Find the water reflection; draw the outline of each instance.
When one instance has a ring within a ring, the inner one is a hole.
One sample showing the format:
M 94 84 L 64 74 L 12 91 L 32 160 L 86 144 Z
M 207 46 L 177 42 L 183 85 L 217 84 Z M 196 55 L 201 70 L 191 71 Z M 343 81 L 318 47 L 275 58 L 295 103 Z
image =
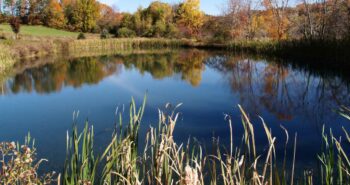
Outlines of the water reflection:
M 242 105 L 252 118 L 254 123 L 258 123 L 256 114 L 262 116 L 277 138 L 285 138 L 284 132 L 279 127 L 282 123 L 291 133 L 298 132 L 298 145 L 303 151 L 300 158 L 306 162 L 312 161 L 320 148 L 322 124 L 332 127 L 334 134 L 339 136 L 342 132 L 341 127 L 350 128 L 348 122 L 333 111 L 341 105 L 350 106 L 349 85 L 349 75 L 326 68 L 316 68 L 296 63 L 235 54 L 224 52 L 196 50 L 181 50 L 175 51 L 140 52 L 136 54 L 122 54 L 113 56 L 91 57 L 72 59 L 61 58 L 36 60 L 17 64 L 11 74 L 1 83 L 0 108 L 0 140 L 21 140 L 29 131 L 38 142 L 38 153 L 43 157 L 51 160 L 49 164 L 56 171 L 64 164 L 66 131 L 71 127 L 71 116 L 73 111 L 79 110 L 81 119 L 89 118 L 98 134 L 96 138 L 97 147 L 108 143 L 111 134 L 105 131 L 112 128 L 115 121 L 114 111 L 118 105 L 127 104 L 132 96 L 141 102 L 145 91 L 150 91 L 143 124 L 140 132 L 144 134 L 157 118 L 157 110 L 167 102 L 184 104 L 180 109 L 182 118 L 176 128 L 176 140 L 186 142 L 189 136 L 203 139 L 209 147 L 213 134 L 220 137 L 222 142 L 229 141 L 229 135 L 223 113 L 231 114 L 234 122 L 238 125 L 235 129 L 235 141 L 240 141 L 240 119 L 238 109 L 233 109 L 238 103 Z M 257 145 L 263 149 L 265 136 L 262 129 L 256 124 Z M 285 140 L 279 140 L 282 145 Z
M 44 64 L 38 67 L 26 69 L 8 80 L 4 86 L 6 92 L 16 93 L 25 92 L 50 93 L 59 91 L 66 86 L 71 86 L 77 88 L 84 84 L 96 84 L 107 76 L 112 74 L 118 71 L 117 64 L 112 62 L 107 61 L 102 58 L 82 58 L 80 59 L 75 59 L 68 62 L 64 61 L 65 62 L 58 61 L 54 63 Z
M 111 56 L 107 57 L 92 57 L 64 60 L 46 63 L 44 62 L 34 67 L 18 65 L 14 70 L 14 75 L 4 82 L 2 86 L 2 94 L 35 92 L 39 94 L 57 92 L 66 87 L 72 87 L 76 88 L 86 85 L 97 84 L 108 76 L 115 75 L 132 70 L 137 70 L 141 75 L 150 74 L 154 80 L 161 80 L 167 78 L 173 78 L 180 79 L 195 87 L 201 84 L 203 73 L 207 68 L 214 70 L 220 74 L 232 93 L 237 95 L 240 103 L 250 112 L 257 114 L 267 111 L 273 114 L 280 120 L 288 121 L 292 120 L 294 115 L 302 114 L 308 117 L 313 117 L 319 122 L 326 121 L 326 118 L 331 119 L 325 114 L 340 105 L 349 105 L 350 99 L 348 82 L 343 78 L 335 76 L 327 76 L 327 73 L 316 73 L 310 70 L 293 67 L 288 64 L 256 59 L 242 55 L 233 55 L 225 53 L 208 52 L 199 50 L 183 50 L 160 53 L 149 53 Z
M 309 118 L 313 118 L 315 122 L 323 124 L 332 119 L 328 113 L 342 105 L 349 105 L 350 99 L 348 82 L 341 78 L 336 76 L 329 76 L 325 73 L 321 76 L 307 70 L 298 68 L 294 68 L 290 65 L 286 65 L 279 63 L 263 61 L 256 61 L 239 57 L 213 57 L 207 60 L 207 65 L 220 71 L 226 78 L 233 93 L 237 93 L 240 99 L 240 103 L 250 112 L 257 114 L 267 110 L 268 112 L 272 113 L 280 120 L 288 121 L 292 120 L 295 115 L 303 115 Z

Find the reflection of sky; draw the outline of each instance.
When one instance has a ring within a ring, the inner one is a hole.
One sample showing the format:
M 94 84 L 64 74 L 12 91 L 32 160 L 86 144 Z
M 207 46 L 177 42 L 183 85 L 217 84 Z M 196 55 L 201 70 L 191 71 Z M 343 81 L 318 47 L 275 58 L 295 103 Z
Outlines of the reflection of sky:
M 261 115 L 272 130 L 274 135 L 281 139 L 279 143 L 284 143 L 284 133 L 278 125 L 282 124 L 289 130 L 291 135 L 298 131 L 298 149 L 303 152 L 300 158 L 306 161 L 313 159 L 319 147 L 322 123 L 332 128 L 335 134 L 340 134 L 342 124 L 349 128 L 349 123 L 329 109 L 336 108 L 333 98 L 341 96 L 345 103 L 349 103 L 348 91 L 346 85 L 341 85 L 337 90 L 332 89 L 332 83 L 337 81 L 336 78 L 330 79 L 324 79 L 311 75 L 309 81 L 310 85 L 305 97 L 305 102 L 300 98 L 305 89 L 309 73 L 287 68 L 281 68 L 288 72 L 286 78 L 276 78 L 273 84 L 277 91 L 272 95 L 264 92 L 265 88 L 266 77 L 276 76 L 279 68 L 264 61 L 258 62 L 251 60 L 252 80 L 250 84 L 246 82 L 248 61 L 228 62 L 229 66 L 237 66 L 224 68 L 225 70 L 218 70 L 209 64 L 202 68 L 201 74 L 201 80 L 198 86 L 194 87 L 189 82 L 184 80 L 176 73 L 161 79 L 156 79 L 148 72 L 141 74 L 137 68 L 133 67 L 127 69 L 124 67 L 118 68 L 118 72 L 108 75 L 96 84 L 87 85 L 83 84 L 78 88 L 73 88 L 67 84 L 60 91 L 41 94 L 34 91 L 30 92 L 23 91 L 16 94 L 10 93 L 0 97 L 0 140 L 22 140 L 28 131 L 36 140 L 39 153 L 44 157 L 52 160 L 50 167 L 57 169 L 57 164 L 63 164 L 66 131 L 71 125 L 73 111 L 80 110 L 80 125 L 87 118 L 94 124 L 97 146 L 101 147 L 108 142 L 115 119 L 114 114 L 117 106 L 125 105 L 127 111 L 131 96 L 135 97 L 137 103 L 140 104 L 144 93 L 148 92 L 147 106 L 140 134 L 144 134 L 149 125 L 157 125 L 157 109 L 169 102 L 173 104 L 184 103 L 179 109 L 181 113 L 180 120 L 176 128 L 175 137 L 178 141 L 185 141 L 190 135 L 208 144 L 212 135 L 219 136 L 224 144 L 228 142 L 228 124 L 224 120 L 224 114 L 231 114 L 233 121 L 236 142 L 241 138 L 240 115 L 236 105 L 241 104 L 252 118 L 256 128 L 257 142 L 260 148 L 264 148 L 266 139 L 257 116 Z M 283 113 L 292 115 L 292 119 L 281 119 L 277 116 L 279 111 Z M 286 85 L 289 97 L 282 93 L 282 85 Z M 237 85 L 234 89 L 231 84 Z M 226 64 L 224 60 L 221 65 Z

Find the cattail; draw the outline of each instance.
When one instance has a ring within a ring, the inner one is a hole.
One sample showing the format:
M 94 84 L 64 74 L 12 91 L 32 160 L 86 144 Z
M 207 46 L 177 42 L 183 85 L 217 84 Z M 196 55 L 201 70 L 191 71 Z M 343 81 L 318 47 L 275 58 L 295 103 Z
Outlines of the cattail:
M 196 170 L 192 168 L 188 165 L 185 168 L 184 180 L 184 184 L 187 185 L 199 185 L 200 183 L 198 176 L 197 170 Z

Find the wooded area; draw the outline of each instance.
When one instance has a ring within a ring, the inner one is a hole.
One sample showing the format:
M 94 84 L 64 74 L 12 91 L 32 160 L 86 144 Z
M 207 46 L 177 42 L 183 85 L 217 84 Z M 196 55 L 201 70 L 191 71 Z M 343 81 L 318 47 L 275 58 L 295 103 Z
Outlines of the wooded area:
M 348 39 L 350 35 L 350 2 L 346 0 L 302 0 L 293 8 L 287 0 L 262 0 L 257 2 L 250 0 L 227 0 L 223 7 L 222 15 L 216 16 L 207 15 L 200 10 L 200 0 L 186 0 L 177 4 L 170 4 L 159 1 L 154 1 L 146 8 L 140 7 L 134 14 L 119 12 L 117 9 L 101 3 L 95 0 L 0 0 L 1 22 L 14 22 L 13 17 L 19 20 L 21 24 L 40 25 L 73 31 L 98 33 L 107 32 L 118 37 L 156 37 L 179 38 L 194 38 L 198 40 L 221 42 L 231 40 L 263 40 L 308 39 Z

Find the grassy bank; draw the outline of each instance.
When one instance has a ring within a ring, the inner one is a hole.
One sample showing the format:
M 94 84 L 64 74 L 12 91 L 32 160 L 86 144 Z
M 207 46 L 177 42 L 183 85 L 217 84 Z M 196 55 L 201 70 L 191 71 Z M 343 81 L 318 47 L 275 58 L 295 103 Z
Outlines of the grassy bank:
M 15 62 L 15 60 L 11 54 L 10 50 L 7 46 L 3 45 L 0 45 L 0 72 L 3 71 L 5 71 L 13 66 Z
M 70 32 L 39 26 L 23 26 L 21 30 L 21 40 L 13 40 L 14 35 L 11 31 L 9 25 L 0 25 L 0 35 L 3 39 L 0 40 L 0 47 L 7 48 L 0 54 L 2 58 L 11 58 L 16 61 L 25 60 L 29 58 L 36 58 L 49 55 L 81 57 L 82 56 L 93 56 L 114 54 L 126 51 L 145 49 L 151 50 L 181 48 L 179 47 L 190 48 L 212 49 L 249 53 L 263 56 L 280 58 L 284 60 L 287 59 L 298 65 L 309 65 L 317 68 L 322 67 L 331 67 L 335 69 L 345 69 L 350 67 L 350 63 L 346 61 L 350 58 L 348 50 L 350 47 L 350 40 L 326 40 L 328 41 L 315 40 L 269 41 L 247 41 L 222 43 L 202 42 L 184 39 L 141 38 L 126 38 L 100 39 L 98 34 L 86 34 L 87 39 L 83 40 L 77 40 L 78 33 L 74 32 Z M 9 66 L 7 62 L 1 62 L 0 66 Z
M 27 25 L 23 25 L 22 24 L 20 33 L 22 37 L 31 37 L 29 36 L 36 37 L 64 37 L 77 38 L 77 37 L 79 33 L 75 32 L 72 32 L 50 28 L 42 26 L 35 26 Z M 9 37 L 14 36 L 13 32 L 9 24 L 0 24 L 0 32 L 5 35 L 2 36 L 7 36 Z
M 139 50 L 145 50 L 143 49 L 151 50 L 160 49 L 179 48 L 185 44 L 180 40 L 162 39 L 158 39 L 152 38 L 154 39 L 144 38 L 131 38 L 129 39 L 96 39 L 76 40 L 65 43 L 68 44 L 64 47 L 70 55 L 77 55 L 84 56 L 99 55 L 112 54 L 117 53 L 122 51 Z
M 266 149 L 260 153 L 257 149 L 254 131 L 254 125 L 241 107 L 239 105 L 244 130 L 240 144 L 236 146 L 233 143 L 233 130 L 231 120 L 228 119 L 228 130 L 230 134 L 230 145 L 223 148 L 215 138 L 213 142 L 213 151 L 208 153 L 200 144 L 193 142 L 179 144 L 174 141 L 174 132 L 178 116 L 176 112 L 177 105 L 171 112 L 159 112 L 158 128 L 151 127 L 147 133 L 145 138 L 139 139 L 139 129 L 142 119 L 145 106 L 145 100 L 140 108 L 136 107 L 135 103 L 132 99 L 128 113 L 130 118 L 126 120 L 122 119 L 123 112 L 117 112 L 119 123 L 115 125 L 115 129 L 110 143 L 100 155 L 96 153 L 94 145 L 94 130 L 87 122 L 81 134 L 77 128 L 77 123 L 74 123 L 71 134 L 67 135 L 67 151 L 66 160 L 63 171 L 59 175 L 51 173 L 39 177 L 36 172 L 41 161 L 35 160 L 35 148 L 30 149 L 31 145 L 30 137 L 27 137 L 25 144 L 21 146 L 13 142 L 5 142 L 0 144 L 0 157 L 7 159 L 0 170 L 0 184 L 26 184 L 31 183 L 42 184 L 47 183 L 70 184 L 171 184 L 193 185 L 212 184 L 223 184 L 227 185 L 236 184 L 321 184 L 329 185 L 334 184 L 348 184 L 350 180 L 350 167 L 349 154 L 345 152 L 343 146 L 350 143 L 350 138 L 346 130 L 344 140 L 336 139 L 331 132 L 329 134 L 323 129 L 322 137 L 324 142 L 322 152 L 317 156 L 320 163 L 320 169 L 316 175 L 309 169 L 299 173 L 295 169 L 298 142 L 297 135 L 290 137 L 285 129 L 286 138 L 278 138 L 274 137 L 264 122 L 259 123 L 264 127 L 267 140 Z M 276 145 L 278 141 L 285 142 L 284 157 L 280 158 L 276 154 Z M 293 151 L 288 153 L 286 147 L 290 142 L 293 146 Z M 344 108 L 340 110 L 345 117 L 350 110 Z M 287 162 L 287 155 L 291 156 L 293 160 Z M 278 162 L 283 162 L 280 166 Z
M 350 40 L 329 40 L 325 41 L 319 40 L 307 40 L 309 41 L 301 40 L 279 41 L 255 41 L 231 42 L 223 44 L 204 42 L 200 42 L 184 39 L 167 39 L 145 38 L 139 38 L 133 39 L 129 39 L 114 39 L 100 40 L 96 39 L 84 40 L 76 40 L 69 43 L 69 53 L 99 53 L 106 54 L 116 52 L 123 50 L 138 49 L 152 49 L 173 48 L 177 48 L 181 47 L 186 48 L 212 49 L 225 50 L 237 52 L 241 52 L 255 54 L 270 57 L 276 57 L 286 59 L 300 60 L 304 63 L 309 63 L 309 60 L 322 62 L 326 62 L 326 64 L 332 63 L 334 65 L 346 65 L 350 66 L 346 60 L 350 58 L 350 54 L 348 51 L 350 48 Z
M 9 56 L 11 56 L 17 61 L 22 60 L 26 60 L 30 58 L 36 58 L 49 55 L 90 56 L 113 54 L 125 51 L 129 51 L 135 49 L 153 49 L 176 48 L 181 46 L 182 41 L 178 40 L 150 38 L 111 39 L 107 39 L 101 40 L 99 34 L 85 34 L 86 39 L 82 40 L 77 40 L 79 33 L 75 32 L 71 32 L 40 26 L 31 26 L 25 25 L 21 26 L 20 39 L 15 41 L 15 36 L 8 24 L 0 24 L 0 46 L 9 48 L 3 51 Z
M 252 41 L 238 42 L 234 42 L 221 46 L 233 51 L 240 52 L 252 53 L 256 54 L 272 56 L 284 58 L 297 59 L 319 59 L 337 61 L 342 61 L 346 60 L 350 58 L 350 53 L 348 52 L 350 48 L 350 40 L 287 40 L 285 41 Z

